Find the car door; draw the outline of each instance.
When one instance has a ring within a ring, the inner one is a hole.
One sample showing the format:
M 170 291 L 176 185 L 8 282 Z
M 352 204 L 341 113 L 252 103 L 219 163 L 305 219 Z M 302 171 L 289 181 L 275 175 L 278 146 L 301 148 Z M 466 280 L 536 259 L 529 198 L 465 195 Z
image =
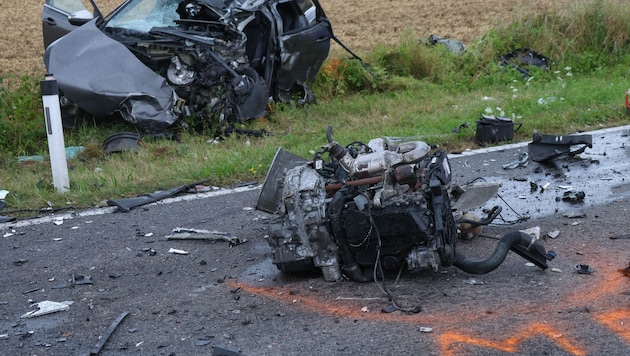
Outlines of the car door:
M 332 31 L 330 24 L 321 11 L 318 15 L 316 4 L 310 0 L 281 0 L 275 6 L 275 12 L 281 21 L 278 31 L 279 35 L 278 40 L 280 48 L 280 59 L 281 63 L 277 75 L 277 87 L 279 94 L 289 91 L 297 85 L 302 86 L 309 92 L 309 87 L 323 62 L 328 56 Z
M 44 45 L 45 49 L 48 45 L 69 32 L 90 20 L 93 18 L 93 13 L 86 8 L 80 0 L 45 0 L 42 15 L 42 26 Z

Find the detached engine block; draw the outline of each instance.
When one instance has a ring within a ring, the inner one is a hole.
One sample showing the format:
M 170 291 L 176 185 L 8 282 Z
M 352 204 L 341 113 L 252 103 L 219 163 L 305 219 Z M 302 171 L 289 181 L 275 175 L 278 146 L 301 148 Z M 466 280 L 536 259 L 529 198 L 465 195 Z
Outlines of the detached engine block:
M 289 273 L 321 269 L 325 280 L 336 281 L 345 276 L 354 281 L 367 282 L 376 265 L 383 271 L 393 271 L 405 267 L 411 272 L 426 270 L 438 271 L 442 267 L 455 266 L 469 273 L 486 273 L 498 267 L 510 249 L 543 268 L 547 268 L 546 261 L 554 257 L 547 254 L 541 244 L 526 234 L 518 232 L 506 234 L 491 257 L 483 261 L 471 261 L 455 252 L 459 233 L 458 227 L 462 214 L 452 208 L 450 197 L 451 170 L 446 153 L 439 150 L 432 152 L 426 143 L 419 141 L 399 142 L 393 145 L 380 138 L 371 140 L 367 145 L 359 142 L 344 147 L 332 140 L 329 127 L 327 145 L 309 162 L 280 149 L 277 153 L 260 195 L 257 208 L 274 214 L 269 226 L 267 240 L 273 251 L 273 262 L 281 271 Z M 467 224 L 487 225 L 494 217 L 477 222 L 466 220 Z M 326 153 L 329 157 L 326 162 L 321 156 Z

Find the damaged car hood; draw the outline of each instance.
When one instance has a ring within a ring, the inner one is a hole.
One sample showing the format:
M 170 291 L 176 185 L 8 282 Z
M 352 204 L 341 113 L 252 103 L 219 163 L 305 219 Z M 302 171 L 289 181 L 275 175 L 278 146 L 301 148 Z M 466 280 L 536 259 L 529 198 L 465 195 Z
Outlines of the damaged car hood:
M 255 1 L 183 0 L 127 0 L 109 15 L 86 23 L 50 44 L 46 49 L 45 64 L 58 81 L 64 100 L 94 116 L 107 116 L 116 113 L 142 130 L 156 132 L 168 128 L 180 119 L 203 124 L 213 129 L 265 115 L 269 100 L 308 103 L 315 99 L 310 86 L 329 52 L 332 28 L 317 0 L 263 0 Z M 55 8 L 54 0 L 46 0 L 45 12 Z M 44 35 L 45 42 L 52 37 Z
M 93 20 L 61 38 L 45 50 L 44 61 L 49 72 L 54 74 L 62 91 L 84 110 L 95 116 L 109 116 L 119 112 L 127 121 L 146 127 L 152 131 L 160 131 L 171 125 L 177 120 L 179 113 L 175 107 L 177 96 L 165 79 L 148 68 L 131 53 L 127 47 L 104 34 L 95 25 L 96 20 Z

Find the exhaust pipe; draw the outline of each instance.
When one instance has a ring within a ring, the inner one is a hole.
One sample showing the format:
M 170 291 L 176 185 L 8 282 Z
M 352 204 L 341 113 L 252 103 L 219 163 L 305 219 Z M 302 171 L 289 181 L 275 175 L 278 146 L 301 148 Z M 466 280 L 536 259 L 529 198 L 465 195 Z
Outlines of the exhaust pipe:
M 500 240 L 495 250 L 491 256 L 485 260 L 479 261 L 472 260 L 456 252 L 454 264 L 453 265 L 465 272 L 473 274 L 483 274 L 491 272 L 499 266 L 504 260 L 510 250 L 511 250 L 543 269 L 548 268 L 546 261 L 555 258 L 556 254 L 552 251 L 546 252 L 542 244 L 533 237 L 528 234 L 518 231 L 511 231 L 504 235 Z

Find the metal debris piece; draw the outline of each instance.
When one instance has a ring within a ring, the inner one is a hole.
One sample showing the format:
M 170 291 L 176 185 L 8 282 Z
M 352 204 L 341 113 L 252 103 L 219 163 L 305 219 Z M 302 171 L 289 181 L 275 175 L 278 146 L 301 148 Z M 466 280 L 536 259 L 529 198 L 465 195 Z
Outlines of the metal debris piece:
M 242 355 L 238 351 L 228 348 L 221 346 L 214 346 L 212 356 L 238 356 Z
M 470 285 L 483 285 L 484 283 L 483 281 L 475 279 L 476 278 L 470 278 L 464 282 Z
M 200 339 L 195 342 L 196 347 L 197 346 L 205 346 L 211 343 L 213 341 L 209 339 Z
M 555 230 L 549 231 L 547 234 L 547 236 L 553 239 L 557 238 L 559 236 L 560 232 L 560 230 L 556 229 Z
M 74 303 L 71 301 L 56 302 L 52 301 L 42 301 L 37 303 L 32 304 L 31 307 L 36 307 L 39 309 L 30 311 L 22 315 L 20 318 L 30 318 L 62 311 L 66 311 L 69 310 L 69 306 Z
M 610 236 L 610 239 L 630 239 L 630 234 L 624 234 L 620 235 Z
M 587 265 L 583 264 L 576 264 L 575 266 L 574 264 L 574 269 L 580 274 L 590 274 L 594 272 L 594 270 Z
M 236 245 L 241 244 L 247 242 L 246 238 L 242 240 L 238 238 L 238 237 L 226 232 L 212 231 L 199 229 L 179 228 L 180 227 L 173 229 L 171 234 L 166 236 L 167 239 L 172 240 L 191 239 L 213 241 L 227 241 L 231 245 Z
M 429 333 L 433 331 L 433 328 L 429 327 L 420 327 L 420 332 L 427 333 Z
M 503 169 L 514 169 L 520 167 L 525 167 L 528 165 L 529 161 L 529 156 L 527 152 L 522 152 L 517 160 L 511 162 L 503 165 Z
M 533 237 L 537 240 L 541 239 L 540 238 L 540 232 L 541 230 L 539 226 L 537 226 L 524 230 L 519 230 Z
M 184 250 L 178 249 L 170 248 L 168 252 L 170 253 L 177 254 L 185 255 L 189 254 L 189 252 Z
M 115 330 L 117 327 L 122 321 L 129 313 L 128 311 L 125 311 L 114 320 L 114 321 L 107 330 L 106 332 L 100 339 L 93 349 L 91 350 L 90 355 L 97 355 L 101 350 L 109 338 Z

